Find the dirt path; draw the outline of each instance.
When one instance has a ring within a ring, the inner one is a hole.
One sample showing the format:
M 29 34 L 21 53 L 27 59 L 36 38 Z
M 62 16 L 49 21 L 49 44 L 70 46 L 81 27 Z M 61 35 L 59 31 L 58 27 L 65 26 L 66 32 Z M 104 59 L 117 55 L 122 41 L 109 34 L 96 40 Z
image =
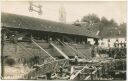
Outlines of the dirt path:
M 22 76 L 26 74 L 31 70 L 29 68 L 22 65 L 17 65 L 13 66 L 4 66 L 4 78 L 2 79 L 18 79 L 22 77 L 24 77 Z

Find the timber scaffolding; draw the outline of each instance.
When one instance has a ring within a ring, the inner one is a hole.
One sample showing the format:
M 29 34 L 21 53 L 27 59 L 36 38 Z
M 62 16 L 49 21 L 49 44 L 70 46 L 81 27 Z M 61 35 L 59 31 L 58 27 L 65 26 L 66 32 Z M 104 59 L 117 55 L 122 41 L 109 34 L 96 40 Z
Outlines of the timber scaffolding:
M 74 48 L 69 44 L 61 41 L 59 40 L 54 41 L 50 41 L 48 42 L 60 55 L 64 57 L 64 59 L 57 59 L 55 56 L 51 56 L 54 55 L 50 53 L 45 49 L 43 48 L 40 42 L 34 39 L 31 39 L 31 43 L 32 45 L 29 45 L 35 48 L 35 47 L 42 51 L 40 57 L 44 57 L 46 60 L 38 64 L 37 62 L 36 65 L 32 66 L 35 67 L 32 69 L 31 67 L 31 70 L 20 78 L 19 79 L 49 79 L 55 80 L 60 79 L 67 80 L 71 79 L 69 80 L 101 80 L 103 79 L 99 77 L 102 76 L 102 65 L 109 63 L 114 63 L 111 61 L 115 61 L 112 59 L 111 60 L 99 58 L 95 58 L 89 60 L 89 58 L 87 61 L 87 58 L 85 59 L 86 56 Z M 63 52 L 63 51 L 60 46 L 62 45 L 69 49 L 74 51 L 74 53 L 72 52 L 74 56 L 80 55 L 82 57 L 84 56 L 84 59 L 79 59 L 77 58 L 78 63 L 76 65 L 76 63 L 75 59 L 70 58 L 67 54 L 68 53 Z M 17 41 L 17 43 L 14 43 L 17 45 L 25 51 L 29 54 L 24 57 L 30 56 L 29 57 L 33 55 L 30 49 L 26 48 L 27 47 L 23 45 L 25 45 L 24 42 Z M 52 74 L 51 77 L 48 78 L 48 76 L 46 77 L 50 72 Z M 61 73 L 60 68 L 64 69 L 63 70 Z M 115 64 L 112 64 L 109 66 L 113 65 Z M 35 46 L 32 46 L 33 44 Z M 9 30 L 8 31 L 9 33 Z M 98 60 L 99 59 L 99 62 Z M 103 63 L 105 64 L 102 64 Z
M 18 59 L 18 62 L 23 60 L 21 60 L 22 57 L 24 61 L 20 63 L 22 63 L 25 65 L 29 66 L 30 71 L 26 73 L 21 77 L 18 79 L 45 79 L 52 80 L 50 79 L 56 80 L 60 80 L 58 79 L 65 80 L 99 80 L 103 73 L 102 72 L 102 66 L 104 66 L 106 60 L 107 61 L 111 61 L 111 60 L 99 58 L 92 58 L 91 52 L 92 50 L 92 46 L 90 46 L 84 38 L 92 38 L 97 39 L 95 32 L 89 32 L 91 31 L 85 29 L 85 31 L 81 28 L 74 26 L 60 23 L 48 21 L 30 17 L 22 16 L 19 15 L 2 13 L 2 30 L 7 37 L 6 36 L 5 41 L 10 40 L 7 42 L 5 42 L 5 46 L 6 48 L 9 46 L 6 46 L 8 44 L 12 46 L 12 48 L 14 44 L 15 51 L 11 54 L 8 53 L 8 50 L 5 49 L 3 54 L 5 55 L 3 56 L 8 56 L 5 54 L 12 55 L 10 56 L 14 58 L 14 57 Z M 27 34 L 29 34 L 26 39 L 20 39 L 20 33 L 26 33 L 27 30 Z M 43 35 L 42 39 L 36 39 L 35 33 L 36 34 L 40 34 L 37 36 L 39 36 Z M 72 36 L 73 36 L 75 40 L 76 41 L 72 43 L 71 35 Z M 45 37 L 45 35 L 49 35 L 53 38 L 52 39 L 48 36 L 49 37 Z M 53 35 L 53 37 L 50 35 L 55 34 L 56 38 L 55 40 Z M 16 51 L 17 49 L 22 50 L 22 52 Z M 32 57 L 36 56 L 37 56 L 36 59 Z M 82 39 L 80 40 L 76 39 L 78 38 Z M 84 41 L 86 43 L 81 43 Z M 51 34 L 47 34 L 45 33 L 50 33 Z
M 33 40 L 32 41 L 33 43 L 47 54 L 52 60 L 49 62 L 44 63 L 40 65 L 36 65 L 34 70 L 33 68 L 28 74 L 26 74 L 21 78 L 19 79 L 37 79 L 45 77 L 42 75 L 46 75 L 46 73 L 57 73 L 58 70 L 58 72 L 60 71 L 60 67 L 61 67 L 66 70 L 68 70 L 70 67 L 73 72 L 69 73 L 70 71 L 71 70 L 67 71 L 63 71 L 63 72 L 59 74 L 64 74 L 66 75 L 66 72 L 68 76 L 63 76 L 61 75 L 62 76 L 59 75 L 55 77 L 54 76 L 54 75 L 50 77 L 54 77 L 52 78 L 47 78 L 50 79 L 60 79 L 69 80 L 67 79 L 73 80 L 77 80 L 75 79 L 81 80 L 79 79 L 83 80 L 81 79 L 87 80 L 91 80 L 93 74 L 93 78 L 94 80 L 94 75 L 96 79 L 96 75 L 97 70 L 96 66 L 95 69 L 93 66 L 93 68 L 89 66 L 85 65 L 85 66 L 76 65 L 74 60 L 74 62 L 73 63 L 75 64 L 73 64 L 69 63 L 73 61 L 73 59 L 71 59 L 65 54 L 52 42 L 52 43 L 50 42 L 51 45 L 66 59 L 57 59 L 57 60 L 53 57 L 47 52 L 37 43 Z M 78 76 L 82 75 L 83 76 L 82 78 Z M 91 72 L 92 74 L 90 74 Z M 87 63 L 87 60 L 86 61 Z
M 65 54 L 59 49 L 61 48 L 59 48 L 54 44 L 50 42 L 48 43 L 52 44 L 52 46 L 66 59 L 57 59 L 54 57 L 50 55 L 52 54 L 50 54 L 36 42 L 34 41 L 36 40 L 31 39 L 33 40 L 31 40 L 34 45 L 44 52 L 46 53 L 42 53 L 46 55 L 44 56 L 49 56 L 47 57 L 52 59 L 44 62 L 41 63 L 43 64 L 37 64 L 33 66 L 34 68 L 29 72 L 23 76 L 21 76 L 23 77 L 19 79 L 39 79 L 39 77 L 42 78 L 42 75 L 46 75 L 46 73 L 57 73 L 57 70 L 59 73 L 60 66 L 63 68 L 68 68 L 66 67 L 71 68 L 70 62 L 68 61 L 72 60 Z M 17 42 L 16 45 L 18 45 L 20 47 L 30 55 L 31 54 L 32 56 L 32 54 L 29 49 L 29 52 L 28 49 L 26 49 L 22 42 Z M 70 79 L 74 79 L 77 78 L 77 77 L 81 72 L 82 71 L 86 68 L 85 67 L 81 70 L 80 68 L 79 73 L 78 71 L 75 75 L 71 75 L 71 77 Z M 62 74 L 64 73 L 68 73 L 69 71 L 67 72 L 63 72 Z M 66 78 L 64 79 L 69 79 L 69 78 L 70 77 Z M 62 75 L 60 78 L 62 79 Z M 75 77 L 72 78 L 72 76 L 73 76 Z M 46 57 L 45 59 L 47 59 Z

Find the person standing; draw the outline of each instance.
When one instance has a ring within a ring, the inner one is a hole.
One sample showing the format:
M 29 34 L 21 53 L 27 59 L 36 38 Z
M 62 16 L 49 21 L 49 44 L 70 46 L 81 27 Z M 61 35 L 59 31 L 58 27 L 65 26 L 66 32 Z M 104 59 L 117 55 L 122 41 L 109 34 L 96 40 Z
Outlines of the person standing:
M 92 58 L 95 57 L 94 50 L 95 47 L 93 45 L 91 53 Z
M 77 66 L 78 62 L 78 56 L 76 54 L 75 59 L 75 63 Z

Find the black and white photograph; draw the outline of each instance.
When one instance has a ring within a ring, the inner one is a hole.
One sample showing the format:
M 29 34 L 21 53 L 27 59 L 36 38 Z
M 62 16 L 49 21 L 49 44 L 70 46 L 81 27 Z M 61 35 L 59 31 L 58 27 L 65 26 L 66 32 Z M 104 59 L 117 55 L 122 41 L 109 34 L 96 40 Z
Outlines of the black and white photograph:
M 126 80 L 127 64 L 127 33 L 127 6 L 126 1 L 66 1 L 44 1 L 46 0 L 38 1 L 31 0 L 25 1 L 14 1 L 8 0 L 6 1 L 1 1 L 1 79 L 4 80 L 102 80 Z

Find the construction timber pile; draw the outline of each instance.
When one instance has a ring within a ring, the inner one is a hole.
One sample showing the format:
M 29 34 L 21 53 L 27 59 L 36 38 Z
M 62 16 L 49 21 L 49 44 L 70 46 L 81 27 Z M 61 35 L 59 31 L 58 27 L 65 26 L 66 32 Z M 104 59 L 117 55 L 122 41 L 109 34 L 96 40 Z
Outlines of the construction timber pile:
M 29 17 L 9 14 L 4 14 L 2 17 L 2 50 L 2 63 L 3 69 L 2 67 L 3 76 L 2 74 L 3 79 L 15 79 L 36 80 L 89 80 L 125 80 L 126 78 L 126 44 L 120 46 L 122 46 L 120 49 L 118 46 L 111 48 L 108 49 L 104 48 L 100 48 L 97 44 L 91 45 L 87 42 L 87 38 L 92 38 L 96 40 L 95 42 L 97 43 L 97 39 L 93 33 L 87 30 L 81 32 L 82 29 L 71 25 L 64 24 L 43 20 L 37 19 Z

